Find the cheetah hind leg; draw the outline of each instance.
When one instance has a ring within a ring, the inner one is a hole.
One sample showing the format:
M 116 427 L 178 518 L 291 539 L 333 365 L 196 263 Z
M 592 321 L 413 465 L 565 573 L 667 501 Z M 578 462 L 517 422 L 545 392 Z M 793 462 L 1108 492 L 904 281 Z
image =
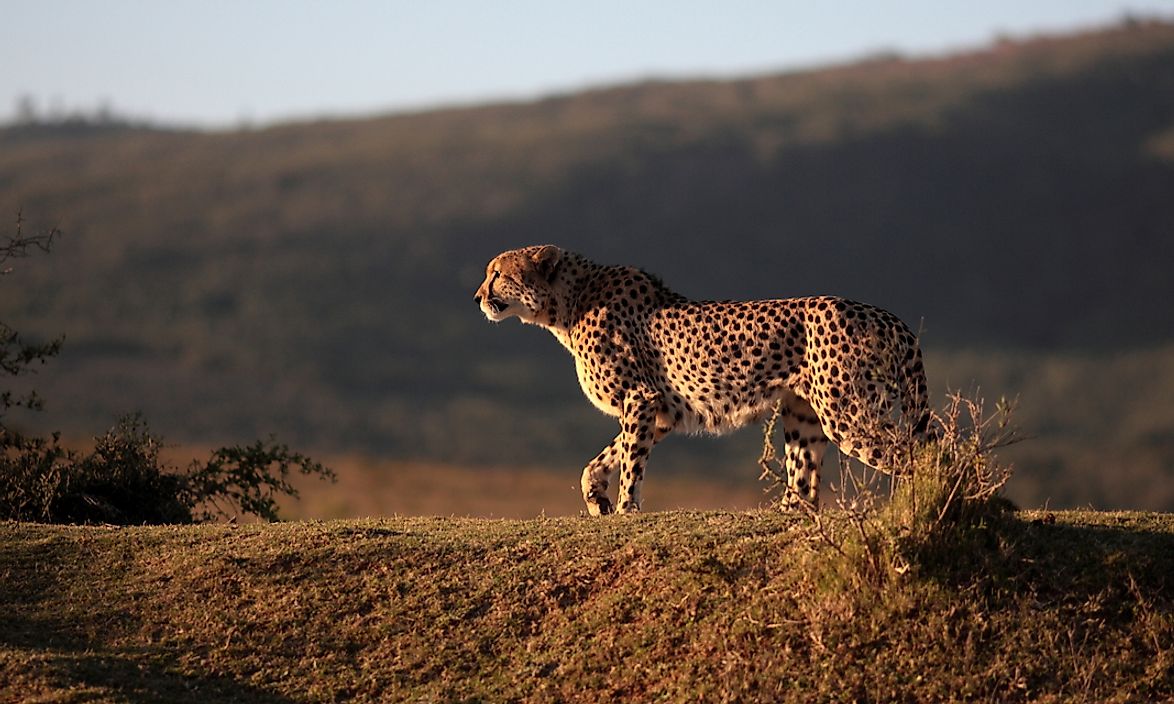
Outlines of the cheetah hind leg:
M 783 403 L 780 413 L 784 435 L 784 461 L 787 478 L 786 494 L 783 498 L 784 508 L 799 509 L 808 506 L 817 508 L 821 466 L 828 442 L 820 422 L 810 404 L 794 395 Z

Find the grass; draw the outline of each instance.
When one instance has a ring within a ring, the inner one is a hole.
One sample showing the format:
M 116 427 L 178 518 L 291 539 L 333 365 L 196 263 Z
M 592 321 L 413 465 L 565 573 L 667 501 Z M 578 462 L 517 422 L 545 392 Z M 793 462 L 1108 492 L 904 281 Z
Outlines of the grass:
M 633 517 L 512 520 L 415 518 L 257 525 L 121 528 L 0 524 L 0 701 L 76 702 L 565 701 L 616 699 L 639 701 L 935 701 L 1146 701 L 1174 697 L 1174 515 L 1131 513 L 1021 514 L 991 526 L 947 564 L 939 560 L 877 590 L 844 589 L 828 547 L 801 516 L 770 511 L 656 513 Z

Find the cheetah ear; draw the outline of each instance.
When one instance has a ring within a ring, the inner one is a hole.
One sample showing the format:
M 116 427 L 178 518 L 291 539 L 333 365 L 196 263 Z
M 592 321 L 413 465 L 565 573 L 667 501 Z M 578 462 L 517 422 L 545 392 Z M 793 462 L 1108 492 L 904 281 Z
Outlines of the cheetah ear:
M 544 245 L 537 250 L 531 257 L 536 269 L 541 276 L 548 281 L 553 281 L 558 268 L 558 264 L 560 260 L 561 251 L 558 247 L 551 245 Z

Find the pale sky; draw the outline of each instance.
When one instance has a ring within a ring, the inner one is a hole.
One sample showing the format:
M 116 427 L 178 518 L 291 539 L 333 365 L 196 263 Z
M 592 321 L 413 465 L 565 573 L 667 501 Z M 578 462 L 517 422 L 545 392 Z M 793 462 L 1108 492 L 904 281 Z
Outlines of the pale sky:
M 0 0 L 0 122 L 11 120 L 20 96 L 31 96 L 40 113 L 96 110 L 105 103 L 124 116 L 203 127 L 383 113 L 459 103 L 520 99 L 647 78 L 729 77 L 815 66 L 892 50 L 915 56 L 979 46 L 996 37 L 1062 32 L 1114 22 L 1126 15 L 1174 17 L 1174 0 L 883 0 L 799 1 L 583 0 L 410 1 L 340 0 L 318 2 L 283 0 Z

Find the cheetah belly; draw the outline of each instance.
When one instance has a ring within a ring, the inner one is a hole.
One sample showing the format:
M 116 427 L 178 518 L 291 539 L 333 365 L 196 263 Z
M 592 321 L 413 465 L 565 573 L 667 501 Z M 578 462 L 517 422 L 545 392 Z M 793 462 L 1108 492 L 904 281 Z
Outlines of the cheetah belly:
M 764 420 L 770 413 L 775 402 L 790 392 L 783 379 L 767 381 L 760 389 L 740 393 L 732 392 L 728 394 L 708 391 L 698 391 L 697 385 L 691 385 L 694 390 L 690 393 L 689 386 L 675 390 L 675 396 L 681 398 L 681 420 L 675 424 L 677 431 L 694 434 L 701 433 L 720 435 Z

